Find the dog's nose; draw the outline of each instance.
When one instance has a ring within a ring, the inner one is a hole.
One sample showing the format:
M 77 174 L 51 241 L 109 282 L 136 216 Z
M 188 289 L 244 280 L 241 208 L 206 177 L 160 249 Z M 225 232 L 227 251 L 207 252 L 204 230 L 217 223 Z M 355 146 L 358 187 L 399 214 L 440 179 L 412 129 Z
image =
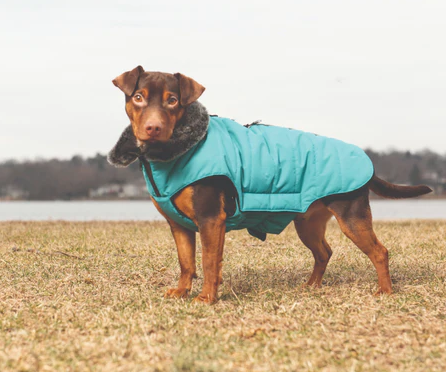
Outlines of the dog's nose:
M 151 137 L 158 137 L 161 133 L 161 126 L 160 124 L 152 123 L 147 123 L 145 126 L 145 130 L 147 134 Z

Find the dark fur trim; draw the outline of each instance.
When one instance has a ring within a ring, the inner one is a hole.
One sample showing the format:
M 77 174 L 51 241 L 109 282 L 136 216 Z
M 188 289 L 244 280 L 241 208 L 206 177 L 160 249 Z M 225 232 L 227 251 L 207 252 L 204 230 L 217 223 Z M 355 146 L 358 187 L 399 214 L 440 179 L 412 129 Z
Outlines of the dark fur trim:
M 126 167 L 142 155 L 149 161 L 170 161 L 184 154 L 205 137 L 208 128 L 209 118 L 208 112 L 204 106 L 196 101 L 186 108 L 185 113 L 180 121 L 176 126 L 170 139 L 165 143 L 144 144 L 140 147 L 137 146 L 137 141 L 133 133 L 131 125 L 126 128 L 120 137 L 117 143 L 108 155 L 108 160 L 110 164 L 119 167 Z
M 141 154 L 141 150 L 137 145 L 137 141 L 132 129 L 132 125 L 128 125 L 122 133 L 117 143 L 108 154 L 107 159 L 109 163 L 117 167 L 126 167 L 136 160 Z

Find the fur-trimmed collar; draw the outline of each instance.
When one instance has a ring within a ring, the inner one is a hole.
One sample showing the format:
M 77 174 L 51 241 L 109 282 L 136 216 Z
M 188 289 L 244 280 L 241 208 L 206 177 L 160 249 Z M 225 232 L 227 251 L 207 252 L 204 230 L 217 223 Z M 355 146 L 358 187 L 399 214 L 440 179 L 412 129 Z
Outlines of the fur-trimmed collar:
M 144 144 L 139 147 L 131 125 L 125 128 L 118 141 L 109 153 L 107 158 L 109 163 L 117 167 L 126 167 L 138 158 L 142 156 L 149 161 L 161 161 L 165 162 L 170 161 L 184 154 L 205 137 L 208 128 L 209 118 L 208 112 L 204 106 L 196 101 L 187 107 L 182 118 L 175 128 L 171 137 L 166 143 Z

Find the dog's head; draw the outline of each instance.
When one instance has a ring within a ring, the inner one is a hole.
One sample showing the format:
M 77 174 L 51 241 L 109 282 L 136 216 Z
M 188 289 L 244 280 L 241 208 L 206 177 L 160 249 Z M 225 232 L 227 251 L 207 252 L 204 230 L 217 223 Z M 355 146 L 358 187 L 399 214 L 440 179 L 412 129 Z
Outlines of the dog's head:
M 158 72 L 146 72 L 140 65 L 132 70 L 124 73 L 113 80 L 113 84 L 123 91 L 126 97 L 126 112 L 130 120 L 134 134 L 137 140 L 139 145 L 144 143 L 165 142 L 171 138 L 173 131 L 176 125 L 183 116 L 186 107 L 198 99 L 205 89 L 204 87 L 192 79 L 179 73 L 173 74 Z

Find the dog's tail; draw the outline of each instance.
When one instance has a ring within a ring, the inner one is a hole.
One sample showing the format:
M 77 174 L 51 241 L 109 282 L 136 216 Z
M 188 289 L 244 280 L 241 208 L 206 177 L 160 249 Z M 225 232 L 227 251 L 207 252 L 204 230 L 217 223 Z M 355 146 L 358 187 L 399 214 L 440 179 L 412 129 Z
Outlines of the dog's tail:
M 427 194 L 433 191 L 432 189 L 425 185 L 409 186 L 402 186 L 390 183 L 374 175 L 369 184 L 369 187 L 371 191 L 380 196 L 387 198 L 398 199 L 415 197 Z

